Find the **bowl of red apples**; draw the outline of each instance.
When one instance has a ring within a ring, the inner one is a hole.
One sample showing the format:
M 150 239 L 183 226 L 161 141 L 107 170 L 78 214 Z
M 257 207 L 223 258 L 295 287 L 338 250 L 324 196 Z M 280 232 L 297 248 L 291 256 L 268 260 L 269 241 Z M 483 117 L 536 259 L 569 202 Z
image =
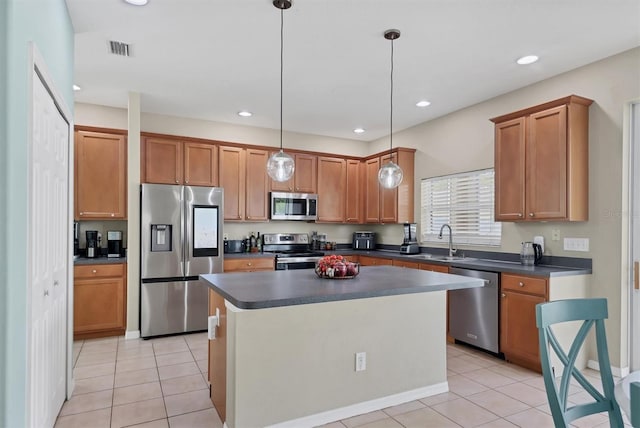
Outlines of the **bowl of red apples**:
M 329 255 L 323 257 L 316 263 L 315 272 L 318 277 L 329 279 L 350 279 L 356 277 L 359 273 L 359 263 L 351 262 L 341 255 Z

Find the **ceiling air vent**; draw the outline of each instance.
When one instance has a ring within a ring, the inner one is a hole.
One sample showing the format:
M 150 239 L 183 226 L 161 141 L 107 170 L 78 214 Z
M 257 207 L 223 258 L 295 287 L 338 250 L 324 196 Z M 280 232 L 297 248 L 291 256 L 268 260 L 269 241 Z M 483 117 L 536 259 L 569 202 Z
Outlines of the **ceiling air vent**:
M 117 55 L 128 57 L 130 56 L 130 45 L 126 43 L 117 41 L 111 41 L 109 42 L 110 48 L 110 53 Z

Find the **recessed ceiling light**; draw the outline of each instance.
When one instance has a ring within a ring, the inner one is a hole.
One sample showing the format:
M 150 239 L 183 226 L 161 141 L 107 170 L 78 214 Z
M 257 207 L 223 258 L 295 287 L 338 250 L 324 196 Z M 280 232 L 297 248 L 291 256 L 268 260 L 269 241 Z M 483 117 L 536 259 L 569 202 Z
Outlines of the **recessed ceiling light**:
M 148 2 L 148 0 L 123 0 L 127 3 L 136 6 L 143 6 L 147 4 Z
M 417 108 L 418 107 L 425 107 L 430 105 L 431 103 L 429 101 L 423 100 L 416 103 Z
M 521 65 L 527 65 L 535 62 L 539 60 L 538 56 L 534 55 L 526 55 L 528 56 L 524 56 L 518 59 L 516 62 Z
M 238 115 L 244 117 L 251 117 L 252 115 L 252 113 L 248 111 L 243 111 L 245 110 L 238 112 Z
M 357 134 L 361 134 L 365 132 L 365 129 L 361 128 L 357 128 L 352 131 Z
M 80 91 L 81 89 L 82 88 L 77 85 L 75 83 L 73 86 L 73 90 L 76 91 Z

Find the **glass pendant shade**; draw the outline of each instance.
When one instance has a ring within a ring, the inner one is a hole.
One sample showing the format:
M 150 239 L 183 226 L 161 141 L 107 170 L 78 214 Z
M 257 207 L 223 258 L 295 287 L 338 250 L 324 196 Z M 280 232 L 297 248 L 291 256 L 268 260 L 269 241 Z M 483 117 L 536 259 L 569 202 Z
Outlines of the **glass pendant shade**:
M 294 159 L 289 155 L 285 153 L 281 149 L 279 152 L 275 153 L 268 159 L 267 166 L 267 173 L 274 181 L 281 182 L 285 182 L 292 178 L 295 168 Z
M 398 187 L 402 181 L 403 177 L 403 172 L 400 166 L 393 162 L 389 162 L 380 168 L 378 175 L 378 180 L 381 186 L 387 189 L 392 189 Z

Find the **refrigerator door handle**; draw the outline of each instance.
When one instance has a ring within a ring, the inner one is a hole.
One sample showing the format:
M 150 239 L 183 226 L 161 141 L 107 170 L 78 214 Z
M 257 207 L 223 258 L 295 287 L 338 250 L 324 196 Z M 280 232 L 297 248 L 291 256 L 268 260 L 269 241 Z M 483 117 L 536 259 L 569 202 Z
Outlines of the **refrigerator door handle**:
M 185 217 L 186 213 L 185 208 L 186 201 L 185 200 L 185 187 L 182 185 L 181 192 L 180 215 L 180 253 L 182 257 L 181 270 L 182 275 L 186 277 L 188 270 L 188 262 L 186 257 L 187 251 L 186 253 L 187 237 L 188 235 L 185 223 Z

